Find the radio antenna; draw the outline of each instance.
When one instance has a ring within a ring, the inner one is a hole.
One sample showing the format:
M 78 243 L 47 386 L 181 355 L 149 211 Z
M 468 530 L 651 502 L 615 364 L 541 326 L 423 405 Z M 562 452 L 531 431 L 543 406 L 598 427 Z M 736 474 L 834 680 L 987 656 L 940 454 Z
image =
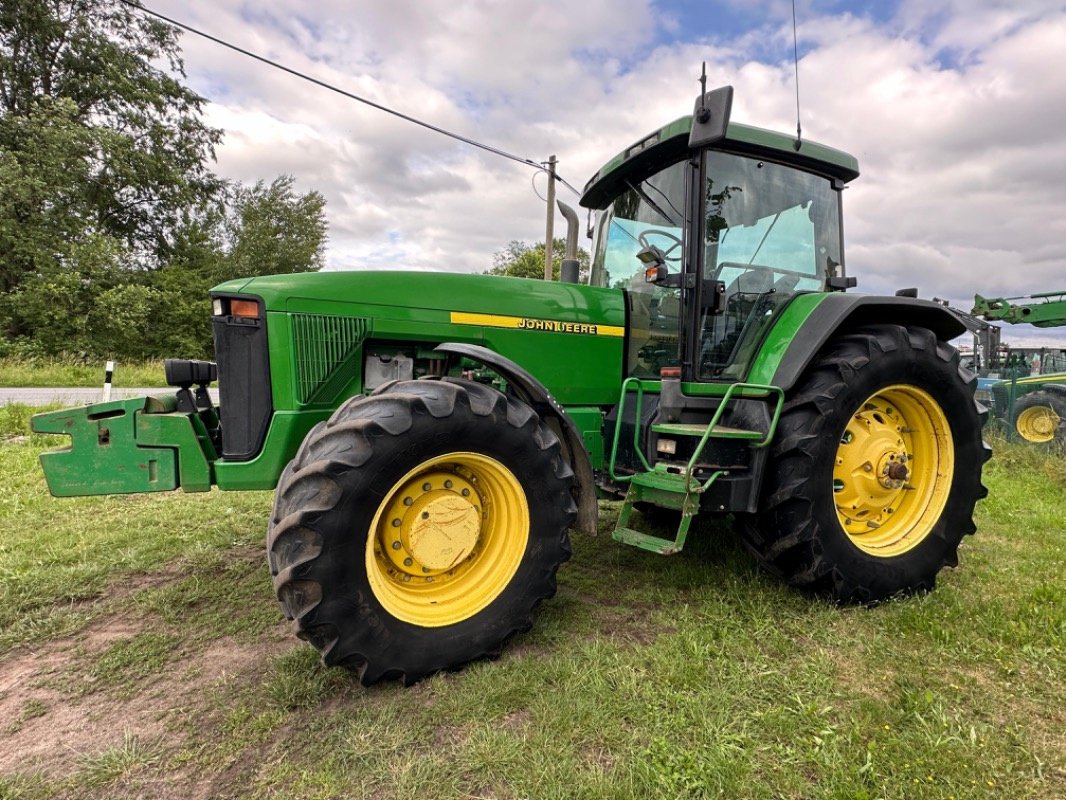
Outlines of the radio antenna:
M 802 143 L 802 134 L 800 118 L 800 93 L 798 63 L 798 43 L 796 17 L 796 5 L 795 0 L 792 0 L 792 14 L 794 45 L 794 68 L 796 99 L 797 125 L 797 136 L 793 146 L 796 151 L 800 150 Z
M 700 102 L 700 107 L 696 116 L 698 122 L 705 123 L 709 120 L 711 115 L 709 109 L 706 108 L 706 62 L 702 62 L 702 68 L 700 80 L 701 87 Z

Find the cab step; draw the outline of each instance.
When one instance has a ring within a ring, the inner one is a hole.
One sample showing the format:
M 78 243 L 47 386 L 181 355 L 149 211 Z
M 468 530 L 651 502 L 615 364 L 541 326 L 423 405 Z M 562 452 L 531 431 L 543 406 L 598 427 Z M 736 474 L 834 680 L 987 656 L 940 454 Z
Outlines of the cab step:
M 676 423 L 657 423 L 650 426 L 654 433 L 678 436 L 702 437 L 706 435 L 712 438 L 719 438 L 756 441 L 761 440 L 765 437 L 765 433 L 759 431 L 736 428 L 722 425 L 715 425 L 708 434 L 708 426 L 704 424 Z
M 673 555 L 681 549 L 677 542 L 643 533 L 630 528 L 617 528 L 612 535 L 613 539 L 621 543 L 637 547 L 644 550 L 662 555 Z
M 612 538 L 617 541 L 662 555 L 671 555 L 681 551 L 685 543 L 692 518 L 698 513 L 701 492 L 724 471 L 716 472 L 708 482 L 702 484 L 686 474 L 668 471 L 668 467 L 661 464 L 651 470 L 634 476 L 631 481 Z M 628 527 L 629 520 L 637 503 L 648 503 L 659 507 L 673 509 L 682 513 L 674 540 L 652 535 Z
M 665 422 L 651 423 L 651 431 L 662 436 L 681 436 L 699 438 L 687 463 L 659 462 L 652 465 L 641 449 L 639 426 L 634 426 L 632 450 L 646 471 L 624 476 L 617 474 L 616 467 L 623 413 L 617 414 L 613 442 L 608 463 L 608 475 L 619 483 L 628 482 L 629 486 L 613 535 L 614 540 L 664 555 L 680 552 L 687 536 L 691 520 L 699 511 L 701 497 L 718 478 L 729 474 L 729 469 L 719 467 L 705 479 L 696 478 L 697 465 L 704 449 L 710 439 L 728 439 L 746 441 L 751 449 L 767 446 L 774 435 L 784 401 L 784 392 L 780 387 L 760 384 L 735 383 L 728 386 L 710 420 L 704 423 Z M 764 399 L 774 404 L 768 430 L 764 432 L 722 425 L 720 421 L 734 396 Z M 638 502 L 680 511 L 681 517 L 674 540 L 651 535 L 629 527 L 629 520 Z M 623 382 L 618 407 L 624 410 L 627 395 L 631 390 L 636 392 L 636 419 L 642 419 L 642 403 L 645 384 L 640 378 L 630 377 Z

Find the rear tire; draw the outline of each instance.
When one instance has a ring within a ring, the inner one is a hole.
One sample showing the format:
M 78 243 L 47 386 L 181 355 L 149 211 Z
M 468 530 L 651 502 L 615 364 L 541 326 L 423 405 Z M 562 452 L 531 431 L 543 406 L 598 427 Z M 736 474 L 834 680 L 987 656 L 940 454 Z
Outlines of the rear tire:
M 395 676 L 409 684 L 439 670 L 453 670 L 472 660 L 498 654 L 508 637 L 531 626 L 533 608 L 556 592 L 555 571 L 570 555 L 568 528 L 577 510 L 570 493 L 573 475 L 555 435 L 527 405 L 478 383 L 448 379 L 393 382 L 371 396 L 352 399 L 310 432 L 281 477 L 268 530 L 267 549 L 277 597 L 298 634 L 321 651 L 323 663 L 355 669 L 364 685 Z
M 1022 396 L 1015 403 L 1012 414 L 1012 424 L 1014 432 L 1024 441 L 1035 444 L 1066 444 L 1066 397 L 1047 391 L 1036 391 Z
M 962 537 L 975 531 L 972 515 L 976 501 L 988 494 L 981 482 L 981 467 L 991 453 L 980 437 L 985 409 L 974 401 L 975 377 L 960 366 L 958 352 L 926 329 L 884 325 L 863 329 L 833 340 L 814 362 L 784 405 L 764 481 L 759 513 L 745 525 L 745 540 L 764 568 L 795 585 L 829 596 L 839 602 L 872 602 L 903 593 L 932 589 L 940 569 L 957 564 L 957 549 Z

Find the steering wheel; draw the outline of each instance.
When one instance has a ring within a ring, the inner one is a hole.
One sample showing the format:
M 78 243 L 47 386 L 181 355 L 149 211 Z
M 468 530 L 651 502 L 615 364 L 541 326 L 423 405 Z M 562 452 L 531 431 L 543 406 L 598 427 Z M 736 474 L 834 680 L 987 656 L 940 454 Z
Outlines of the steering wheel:
M 663 250 L 664 261 L 676 263 L 681 261 L 681 253 L 671 256 L 674 251 L 679 250 L 683 245 L 681 238 L 667 231 L 656 229 L 646 229 L 639 234 L 638 241 L 642 248 L 646 248 L 653 245 L 648 237 L 662 237 L 672 243 L 667 249 Z

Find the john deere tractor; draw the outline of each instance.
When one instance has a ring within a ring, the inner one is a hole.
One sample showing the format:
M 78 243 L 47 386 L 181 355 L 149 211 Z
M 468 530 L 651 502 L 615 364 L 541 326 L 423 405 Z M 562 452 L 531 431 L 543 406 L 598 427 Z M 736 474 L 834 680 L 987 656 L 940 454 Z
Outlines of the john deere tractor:
M 993 413 L 1009 423 L 1009 430 L 1023 441 L 1040 445 L 1052 445 L 1061 450 L 1066 446 L 1066 361 L 1062 349 L 1041 349 L 1011 353 L 1002 371 L 1004 379 L 990 385 L 989 392 Z M 1029 296 L 991 299 L 976 294 L 971 314 L 987 320 L 1011 324 L 1026 323 L 1042 328 L 1066 326 L 1066 291 L 1033 293 Z
M 783 580 L 842 602 L 869 602 L 932 587 L 941 568 L 956 565 L 960 539 L 975 530 L 971 512 L 981 496 L 983 410 L 974 400 L 974 379 L 947 341 L 964 331 L 958 319 L 938 304 L 904 296 L 857 296 L 843 265 L 841 190 L 859 175 L 855 158 L 831 148 L 728 121 L 733 91 L 729 86 L 698 97 L 694 111 L 625 148 L 588 182 L 580 202 L 594 212 L 594 256 L 588 284 L 445 273 L 333 272 L 229 281 L 211 291 L 216 362 L 170 361 L 166 369 L 173 393 L 38 415 L 35 431 L 71 435 L 73 447 L 41 456 L 54 495 L 277 488 L 267 534 L 267 555 L 277 597 L 298 634 L 321 651 L 324 662 L 356 669 L 364 684 L 391 677 L 409 681 L 498 652 L 510 636 L 531 626 L 535 608 L 556 591 L 556 571 L 570 556 L 568 531 L 595 533 L 600 497 L 624 499 L 613 539 L 663 556 L 681 551 L 696 514 L 736 521 L 757 562 Z M 676 534 L 642 528 L 640 510 L 666 509 L 677 523 Z M 213 408 L 206 386 L 217 379 L 220 403 Z

